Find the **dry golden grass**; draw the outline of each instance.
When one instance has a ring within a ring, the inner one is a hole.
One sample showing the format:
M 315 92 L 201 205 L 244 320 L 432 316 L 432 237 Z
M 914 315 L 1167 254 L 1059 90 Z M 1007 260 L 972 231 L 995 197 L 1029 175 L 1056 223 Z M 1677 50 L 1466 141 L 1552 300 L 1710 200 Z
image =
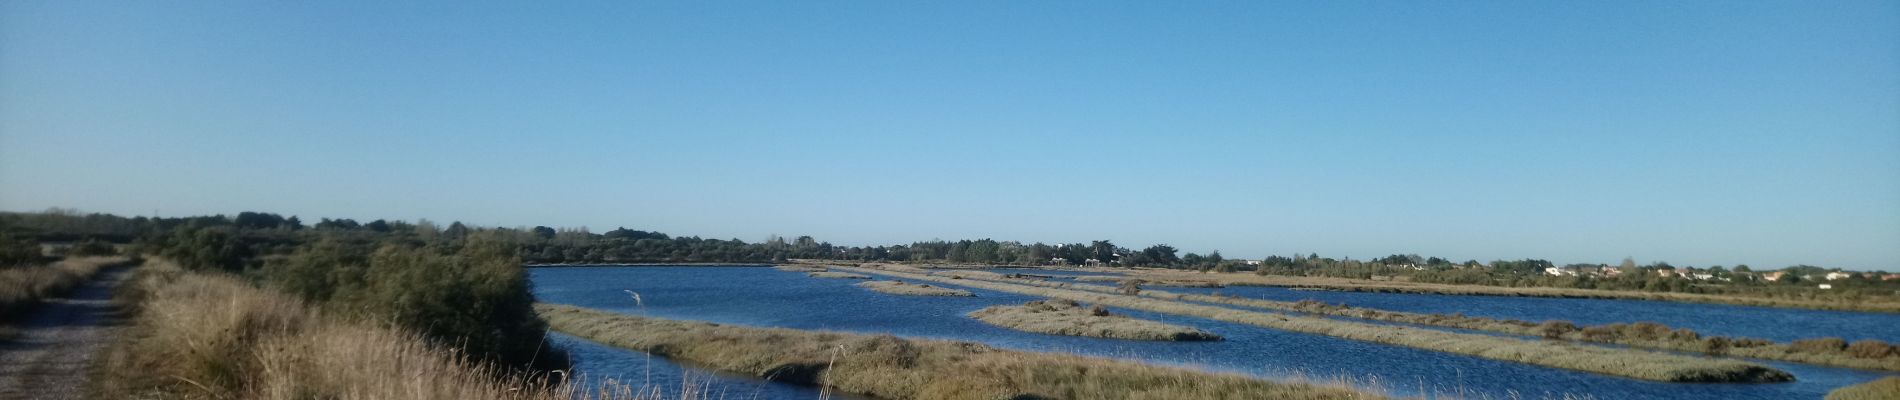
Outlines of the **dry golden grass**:
M 1888 377 L 1866 383 L 1839 388 L 1828 393 L 1824 399 L 1829 400 L 1900 400 L 1900 377 Z
M 1054 398 L 1065 399 L 1344 399 L 1377 398 L 1381 396 L 1340 388 L 1272 382 L 1241 376 L 1069 355 L 999 350 L 973 343 L 903 339 L 895 337 L 761 328 L 637 317 L 563 305 L 541 304 L 536 307 L 554 329 L 609 345 L 638 350 L 730 372 L 795 383 L 815 385 L 892 400 L 972 400 Z
M 1061 335 L 1141 340 L 1184 341 L 1213 341 L 1223 339 L 1218 335 L 1190 327 L 1173 325 L 1109 314 L 1106 309 L 1084 307 L 1072 301 L 1052 300 L 1038 300 L 1015 306 L 993 306 L 969 313 L 970 317 L 994 326 L 1030 332 Z
M 866 281 L 855 285 L 877 292 L 896 295 L 927 296 L 952 296 L 971 297 L 975 295 L 971 291 L 923 284 L 908 283 L 901 281 Z
M 288 296 L 253 287 L 231 277 L 191 274 L 160 264 L 139 272 L 127 292 L 142 299 L 134 325 L 108 352 L 94 390 L 96 398 L 245 399 L 363 399 L 469 399 L 554 400 L 577 399 L 664 399 L 653 392 L 605 384 L 585 391 L 547 375 L 524 375 L 506 372 L 435 345 L 416 334 L 394 328 L 331 318 Z M 682 398 L 704 398 L 687 392 Z
M 1276 329 L 1487 358 L 1491 359 L 1649 380 L 1675 382 L 1778 382 L 1792 380 L 1791 374 L 1761 365 L 1739 361 L 1591 346 L 1580 346 L 1558 341 L 1529 340 L 1372 324 L 1288 314 L 1267 313 L 1214 306 L 1129 296 L 971 279 L 954 279 L 881 270 L 845 268 L 857 272 L 928 281 L 1141 310 L 1199 317 Z
M 102 268 L 131 262 L 130 258 L 122 256 L 104 257 L 73 257 L 45 265 L 0 267 L 0 320 L 15 316 L 41 303 L 45 299 L 57 296 L 87 282 Z

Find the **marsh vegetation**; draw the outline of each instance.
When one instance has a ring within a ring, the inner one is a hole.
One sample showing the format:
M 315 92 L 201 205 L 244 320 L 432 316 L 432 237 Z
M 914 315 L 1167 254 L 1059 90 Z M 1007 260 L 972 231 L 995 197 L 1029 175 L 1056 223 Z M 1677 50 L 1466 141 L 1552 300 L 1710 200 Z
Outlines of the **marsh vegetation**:
M 907 283 L 903 281 L 889 280 L 860 282 L 856 286 L 881 293 L 897 295 L 920 296 L 957 296 L 966 297 L 975 296 L 971 291 L 916 283 Z
M 1138 319 L 1113 314 L 1108 310 L 1099 306 L 1084 306 L 1073 301 L 1061 300 L 1038 300 L 1019 305 L 993 306 L 969 313 L 970 317 L 994 326 L 1031 332 L 1061 335 L 1140 340 L 1185 341 L 1202 341 L 1221 340 L 1221 336 L 1194 328 Z
M 886 335 L 868 335 L 763 328 L 639 317 L 563 305 L 541 304 L 536 307 L 554 329 L 599 342 L 695 363 L 713 369 L 790 383 L 827 386 L 841 391 L 894 400 L 924 399 L 969 400 L 1050 398 L 1073 399 L 1219 399 L 1260 398 L 1293 399 L 1359 399 L 1383 397 L 1350 389 L 1297 383 L 1278 383 L 1249 377 L 1061 354 L 1001 350 L 975 343 L 904 339 Z
M 1481 357 L 1499 360 L 1666 382 L 1776 382 L 1792 380 L 1791 374 L 1761 365 L 1739 361 L 1589 346 L 1580 346 L 1550 341 L 1530 340 L 1373 324 L 1287 314 L 1257 312 L 1190 303 L 971 279 L 956 279 L 884 270 L 842 268 L 853 271 L 986 289 L 1156 312 L 1199 317 L 1276 329 Z

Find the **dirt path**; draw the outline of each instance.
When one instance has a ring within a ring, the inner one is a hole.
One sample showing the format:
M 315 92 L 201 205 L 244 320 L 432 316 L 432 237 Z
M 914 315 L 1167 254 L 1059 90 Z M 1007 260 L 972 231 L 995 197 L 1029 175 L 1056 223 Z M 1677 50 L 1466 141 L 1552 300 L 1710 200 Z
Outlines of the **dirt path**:
M 102 269 L 94 280 L 78 288 L 68 297 L 49 301 L 17 324 L 21 334 L 12 341 L 0 344 L 0 400 L 27 399 L 76 399 L 81 397 L 94 359 L 118 330 L 110 301 L 114 287 L 129 274 L 130 267 L 121 266 Z

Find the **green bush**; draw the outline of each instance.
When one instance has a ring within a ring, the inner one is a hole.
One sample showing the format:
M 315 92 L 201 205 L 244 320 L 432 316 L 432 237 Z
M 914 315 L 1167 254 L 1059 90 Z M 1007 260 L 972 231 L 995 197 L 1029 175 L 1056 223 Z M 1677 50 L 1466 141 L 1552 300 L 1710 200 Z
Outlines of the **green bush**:
M 0 267 L 37 264 L 43 261 L 39 243 L 31 239 L 14 237 L 10 235 L 0 234 Z
M 533 314 L 528 278 L 513 247 L 478 233 L 459 243 L 442 243 L 425 246 L 392 241 L 377 244 L 372 252 L 369 247 L 329 238 L 310 244 L 264 269 L 267 281 L 285 290 L 344 314 L 374 320 L 387 320 L 424 333 L 445 345 L 461 347 L 473 354 L 493 355 L 500 361 L 516 365 L 534 363 L 557 367 L 565 359 L 550 352 L 542 340 L 546 325 Z

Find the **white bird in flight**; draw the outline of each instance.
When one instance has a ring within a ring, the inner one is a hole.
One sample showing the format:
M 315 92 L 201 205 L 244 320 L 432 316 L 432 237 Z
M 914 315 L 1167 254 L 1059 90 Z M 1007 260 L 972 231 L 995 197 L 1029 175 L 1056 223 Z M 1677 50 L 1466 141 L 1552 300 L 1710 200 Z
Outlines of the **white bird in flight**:
M 645 306 L 639 294 L 630 290 L 622 290 L 631 295 L 632 299 L 635 301 L 638 306 L 643 307 Z

